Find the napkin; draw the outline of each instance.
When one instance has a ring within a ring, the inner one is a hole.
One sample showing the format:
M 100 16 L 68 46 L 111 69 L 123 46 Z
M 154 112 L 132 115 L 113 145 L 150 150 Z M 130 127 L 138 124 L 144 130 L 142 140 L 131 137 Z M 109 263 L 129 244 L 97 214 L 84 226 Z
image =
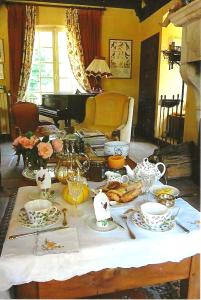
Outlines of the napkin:
M 196 230 L 200 228 L 200 212 L 194 208 L 189 204 L 187 202 L 180 198 L 179 197 L 176 201 L 176 207 L 180 207 L 179 212 L 176 218 L 176 221 L 190 231 Z
M 76 228 L 64 228 L 64 229 L 57 231 L 41 233 L 38 234 L 36 238 L 36 245 L 35 254 L 38 255 L 53 254 L 57 253 L 74 252 L 78 252 L 79 250 L 79 244 L 77 232 Z

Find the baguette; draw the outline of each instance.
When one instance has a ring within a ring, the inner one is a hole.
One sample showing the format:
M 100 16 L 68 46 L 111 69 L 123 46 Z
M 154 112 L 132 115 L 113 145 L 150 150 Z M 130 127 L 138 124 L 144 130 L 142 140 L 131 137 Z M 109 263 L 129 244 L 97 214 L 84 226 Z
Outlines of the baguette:
M 130 201 L 137 197 L 141 194 L 141 189 L 139 188 L 140 189 L 135 189 L 127 192 L 122 195 L 119 200 L 119 202 L 121 202 L 125 203 Z

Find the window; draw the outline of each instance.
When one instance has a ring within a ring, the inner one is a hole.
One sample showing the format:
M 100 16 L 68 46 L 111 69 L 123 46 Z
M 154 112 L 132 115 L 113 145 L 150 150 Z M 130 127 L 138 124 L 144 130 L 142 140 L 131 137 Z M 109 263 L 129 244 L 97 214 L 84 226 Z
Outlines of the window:
M 67 53 L 66 44 L 67 45 L 65 28 L 61 27 L 51 28 L 47 28 L 37 27 L 35 35 L 34 47 L 32 65 L 31 72 L 27 91 L 26 96 L 31 102 L 35 102 L 37 104 L 41 104 L 41 99 L 42 94 L 57 93 L 75 93 L 77 89 L 83 91 L 74 77 L 71 68 Z

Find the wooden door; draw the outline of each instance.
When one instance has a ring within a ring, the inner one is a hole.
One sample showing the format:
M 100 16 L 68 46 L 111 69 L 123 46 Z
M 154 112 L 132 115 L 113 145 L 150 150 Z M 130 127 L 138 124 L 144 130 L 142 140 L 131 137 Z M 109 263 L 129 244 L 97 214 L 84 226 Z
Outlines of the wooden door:
M 145 138 L 150 141 L 154 141 L 154 132 L 155 110 L 156 100 L 157 78 L 158 59 L 159 41 L 159 33 L 158 33 L 143 41 L 142 40 L 141 47 L 140 79 L 139 88 L 139 96 L 138 117 L 138 121 L 136 129 L 136 135 L 140 137 Z

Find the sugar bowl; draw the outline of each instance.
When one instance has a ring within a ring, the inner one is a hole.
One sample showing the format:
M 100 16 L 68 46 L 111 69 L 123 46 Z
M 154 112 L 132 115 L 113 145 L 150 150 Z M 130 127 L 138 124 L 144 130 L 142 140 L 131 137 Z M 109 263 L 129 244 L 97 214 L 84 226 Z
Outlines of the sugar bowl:
M 166 193 L 161 193 L 163 194 L 159 194 L 157 197 L 158 202 L 166 206 L 167 207 L 173 207 L 175 204 L 175 199 L 177 198 L 173 195 Z

